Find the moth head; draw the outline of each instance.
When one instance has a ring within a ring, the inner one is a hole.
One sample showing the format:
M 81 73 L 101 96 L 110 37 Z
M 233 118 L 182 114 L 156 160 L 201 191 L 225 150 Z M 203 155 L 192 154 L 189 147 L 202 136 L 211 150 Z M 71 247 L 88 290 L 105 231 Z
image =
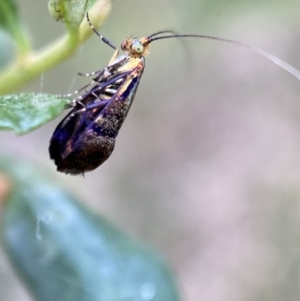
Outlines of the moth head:
M 134 57 L 140 57 L 144 56 L 148 53 L 149 45 L 149 40 L 146 38 L 144 37 L 140 39 L 134 38 L 129 38 L 125 40 L 121 43 L 121 48 L 122 50 L 127 52 Z

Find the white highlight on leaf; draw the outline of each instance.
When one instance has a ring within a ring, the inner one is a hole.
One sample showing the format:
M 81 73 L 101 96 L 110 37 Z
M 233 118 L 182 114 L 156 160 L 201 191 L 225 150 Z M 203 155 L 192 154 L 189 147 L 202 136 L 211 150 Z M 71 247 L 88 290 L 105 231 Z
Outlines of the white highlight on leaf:
M 42 239 L 41 228 L 41 223 L 43 223 L 47 225 L 52 221 L 52 217 L 51 214 L 47 213 L 49 214 L 42 215 L 38 215 L 37 218 L 36 234 L 36 238 L 37 240 L 41 240 Z
M 155 297 L 156 293 L 156 288 L 154 284 L 150 283 L 146 283 L 142 285 L 140 289 L 140 294 L 141 298 L 148 301 L 149 300 L 151 300 Z

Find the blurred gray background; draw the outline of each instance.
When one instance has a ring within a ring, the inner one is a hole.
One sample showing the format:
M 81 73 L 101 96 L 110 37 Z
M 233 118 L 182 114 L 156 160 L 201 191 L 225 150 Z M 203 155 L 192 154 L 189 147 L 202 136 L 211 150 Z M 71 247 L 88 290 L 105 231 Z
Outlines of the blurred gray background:
M 193 39 L 181 41 L 173 39 L 153 43 L 142 80 L 133 105 L 118 137 L 115 150 L 110 159 L 94 172 L 87 173 L 85 178 L 55 174 L 65 185 L 93 208 L 132 235 L 151 244 L 164 255 L 176 272 L 184 301 L 300 300 L 300 82 L 266 59 L 248 50 L 223 43 Z M 144 36 L 163 29 L 172 29 L 182 33 L 208 34 L 236 40 L 263 48 L 300 69 L 299 47 L 300 43 L 299 1 L 194 0 L 178 1 L 114 0 L 111 16 L 100 31 L 116 45 L 129 35 Z M 21 91 L 28 91 L 61 94 L 70 92 L 86 83 L 86 79 L 75 77 L 75 73 L 93 71 L 106 65 L 113 52 L 94 35 L 74 57 Z M 55 173 L 55 167 L 48 155 L 49 140 L 61 117 L 27 136 L 17 138 L 13 134 L 2 132 L 0 150 L 39 164 Z M 19 1 L 23 20 L 31 33 L 35 48 L 41 48 L 64 32 L 64 24 L 55 22 L 48 13 L 46 0 Z M 0 300 L 27 301 L 31 299 L 13 275 L 5 257 L 0 256 Z

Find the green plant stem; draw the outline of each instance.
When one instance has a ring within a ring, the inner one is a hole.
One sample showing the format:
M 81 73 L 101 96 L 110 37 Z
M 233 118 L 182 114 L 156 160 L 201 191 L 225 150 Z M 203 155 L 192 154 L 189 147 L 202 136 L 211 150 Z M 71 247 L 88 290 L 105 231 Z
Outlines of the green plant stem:
M 41 50 L 36 52 L 31 52 L 23 56 L 20 56 L 0 74 L 0 95 L 12 93 L 26 84 L 52 68 L 75 53 L 78 47 L 93 33 L 85 18 L 78 29 L 71 29 L 62 37 L 53 43 Z M 109 0 L 98 0 L 90 10 L 89 14 L 94 26 L 97 28 L 101 27 L 110 12 L 111 6 Z

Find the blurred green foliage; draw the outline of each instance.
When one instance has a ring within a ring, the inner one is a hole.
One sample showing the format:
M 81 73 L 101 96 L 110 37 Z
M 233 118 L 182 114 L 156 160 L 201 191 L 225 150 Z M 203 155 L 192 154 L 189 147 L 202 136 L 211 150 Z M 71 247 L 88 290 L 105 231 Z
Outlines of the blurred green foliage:
M 96 214 L 84 206 L 50 177 L 44 174 L 41 170 L 10 158 L 0 157 L 0 164 L 1 175 L 9 181 L 10 190 L 1 209 L 1 238 L 8 257 L 35 300 L 40 301 L 92 301 L 96 300 L 117 301 L 178 301 L 179 297 L 172 275 L 161 257 L 148 247 L 136 241 L 114 226 L 103 217 Z

